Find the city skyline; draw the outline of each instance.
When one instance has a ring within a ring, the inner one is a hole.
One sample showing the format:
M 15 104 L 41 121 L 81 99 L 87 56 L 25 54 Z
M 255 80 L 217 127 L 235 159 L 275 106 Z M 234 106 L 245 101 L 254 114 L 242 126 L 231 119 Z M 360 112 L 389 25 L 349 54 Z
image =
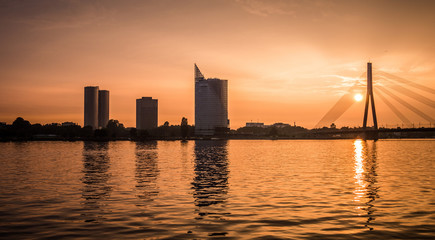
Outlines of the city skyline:
M 182 116 L 188 117 L 190 123 L 194 123 L 194 86 L 192 82 L 191 64 L 196 62 L 206 69 L 209 76 L 231 80 L 228 103 L 231 128 L 238 128 L 251 121 L 269 123 L 284 122 L 312 128 L 349 87 L 364 73 L 367 60 L 374 63 L 373 78 L 376 87 L 376 71 L 381 70 L 435 89 L 435 51 L 433 43 L 435 18 L 432 13 L 435 8 L 433 1 L 367 1 L 256 1 L 129 1 L 126 5 L 116 1 L 97 1 L 92 4 L 78 1 L 53 2 L 49 1 L 31 2 L 2 1 L 0 31 L 3 37 L 0 41 L 1 62 L 3 69 L 0 73 L 0 121 L 11 123 L 18 115 L 34 123 L 46 123 L 72 121 L 83 125 L 82 86 L 102 85 L 111 90 L 111 118 L 117 119 L 129 127 L 135 126 L 135 96 L 152 96 L 159 99 L 159 126 L 166 121 L 177 125 Z M 362 126 L 363 102 L 354 105 L 336 124 L 340 126 Z M 374 92 L 379 125 L 401 123 L 379 100 Z M 426 122 L 417 116 L 411 117 L 411 122 Z M 426 113 L 434 115 L 430 108 Z

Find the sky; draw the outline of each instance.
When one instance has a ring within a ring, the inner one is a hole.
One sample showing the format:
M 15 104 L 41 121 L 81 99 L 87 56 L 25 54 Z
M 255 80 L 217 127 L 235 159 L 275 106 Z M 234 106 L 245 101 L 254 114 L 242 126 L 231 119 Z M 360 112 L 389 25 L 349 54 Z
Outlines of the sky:
M 0 122 L 12 123 L 18 115 L 33 123 L 46 123 L 71 121 L 83 125 L 84 87 L 89 85 L 110 91 L 110 118 L 118 120 L 128 127 L 135 127 L 135 99 L 145 96 L 157 98 L 159 102 L 159 126 L 168 120 L 170 124 L 180 124 L 182 117 L 187 117 L 190 125 L 194 123 L 194 62 L 205 76 L 228 79 L 230 128 L 236 129 L 251 121 L 269 123 L 282 122 L 312 128 L 357 80 L 364 82 L 367 62 L 373 62 L 375 84 L 382 84 L 382 80 L 377 78 L 376 71 L 384 71 L 431 88 L 435 87 L 435 1 L 375 0 L 371 1 L 281 0 L 219 0 L 91 1 L 68 0 L 10 1 L 0 0 Z M 356 103 L 335 122 L 339 126 L 362 126 L 363 102 Z M 402 123 L 375 94 L 379 125 Z M 435 110 L 405 97 L 403 98 L 435 119 Z M 414 123 L 428 122 L 395 103 Z M 415 91 L 433 100 L 434 94 Z

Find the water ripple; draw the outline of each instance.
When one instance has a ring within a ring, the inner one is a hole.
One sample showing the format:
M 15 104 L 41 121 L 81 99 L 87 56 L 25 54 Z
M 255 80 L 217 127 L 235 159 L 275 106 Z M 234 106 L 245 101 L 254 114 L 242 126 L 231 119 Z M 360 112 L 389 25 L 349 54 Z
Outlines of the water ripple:
M 435 239 L 435 186 L 435 173 L 432 154 L 435 144 L 434 140 L 418 141 L 395 140 L 385 141 L 339 140 L 327 141 L 296 141 L 233 140 L 229 141 L 151 142 L 50 142 L 0 143 L 0 239 L 188 239 L 389 239 Z

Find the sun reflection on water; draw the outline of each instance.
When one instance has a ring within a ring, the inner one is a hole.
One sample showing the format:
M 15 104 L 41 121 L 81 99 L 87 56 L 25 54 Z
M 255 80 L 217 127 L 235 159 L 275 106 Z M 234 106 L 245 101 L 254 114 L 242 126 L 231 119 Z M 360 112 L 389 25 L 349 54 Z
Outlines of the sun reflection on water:
M 369 230 L 373 230 L 372 221 L 376 219 L 374 213 L 376 210 L 374 203 L 377 198 L 379 198 L 378 193 L 377 178 L 376 170 L 377 166 L 376 159 L 376 142 L 373 142 L 370 146 L 370 151 L 366 140 L 356 139 L 354 142 L 354 178 L 355 188 L 353 192 L 354 194 L 354 201 L 356 204 L 356 210 L 358 211 L 358 215 L 367 215 L 367 219 L 365 225 Z
M 365 154 L 364 154 L 366 146 L 364 145 L 363 144 L 363 140 L 357 138 L 354 142 L 354 153 L 355 151 L 354 158 L 355 161 L 354 166 L 354 170 L 355 174 L 354 176 L 356 187 L 354 191 L 354 201 L 356 202 L 360 202 L 364 196 L 366 192 L 366 184 L 363 178 L 364 170 L 364 166 Z M 359 210 L 362 206 L 356 206 Z

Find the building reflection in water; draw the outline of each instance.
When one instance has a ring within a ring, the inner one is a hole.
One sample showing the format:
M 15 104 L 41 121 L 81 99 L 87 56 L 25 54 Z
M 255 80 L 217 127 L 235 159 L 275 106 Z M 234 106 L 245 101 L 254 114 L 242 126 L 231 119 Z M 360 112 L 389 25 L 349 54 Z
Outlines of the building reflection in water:
M 84 216 L 86 222 L 96 222 L 102 220 L 104 208 L 104 201 L 109 198 L 112 190 L 112 187 L 107 183 L 110 179 L 110 175 L 109 171 L 110 167 L 110 161 L 108 153 L 109 143 L 107 142 L 83 142 L 83 171 L 82 183 L 84 184 L 82 193 L 82 197 L 84 200 L 84 213 L 81 215 Z
M 152 141 L 150 142 L 136 142 L 136 148 L 135 152 L 136 158 L 136 170 L 135 177 L 137 184 L 136 183 L 137 197 L 141 200 L 141 204 L 149 201 L 153 201 L 159 192 L 158 187 L 156 182 L 159 172 L 157 160 L 158 156 L 157 151 L 157 141 Z
M 194 169 L 195 175 L 192 184 L 194 201 L 198 215 L 197 219 L 200 220 L 207 217 L 221 219 L 227 214 L 225 207 L 225 203 L 227 198 L 228 186 L 228 176 L 229 172 L 228 168 L 227 149 L 227 141 L 225 140 L 214 141 L 210 140 L 197 140 L 194 147 L 195 161 Z
M 378 192 L 379 188 L 377 184 L 377 176 L 376 172 L 377 166 L 376 157 L 377 159 L 376 145 L 376 141 L 371 142 L 371 144 L 364 140 L 358 139 L 354 141 L 354 177 L 356 186 L 354 192 L 354 200 L 357 204 L 357 211 L 363 211 L 367 216 L 367 220 L 365 225 L 369 230 L 373 230 L 371 224 L 375 219 L 375 214 L 376 208 L 374 204 L 376 199 L 379 198 Z

